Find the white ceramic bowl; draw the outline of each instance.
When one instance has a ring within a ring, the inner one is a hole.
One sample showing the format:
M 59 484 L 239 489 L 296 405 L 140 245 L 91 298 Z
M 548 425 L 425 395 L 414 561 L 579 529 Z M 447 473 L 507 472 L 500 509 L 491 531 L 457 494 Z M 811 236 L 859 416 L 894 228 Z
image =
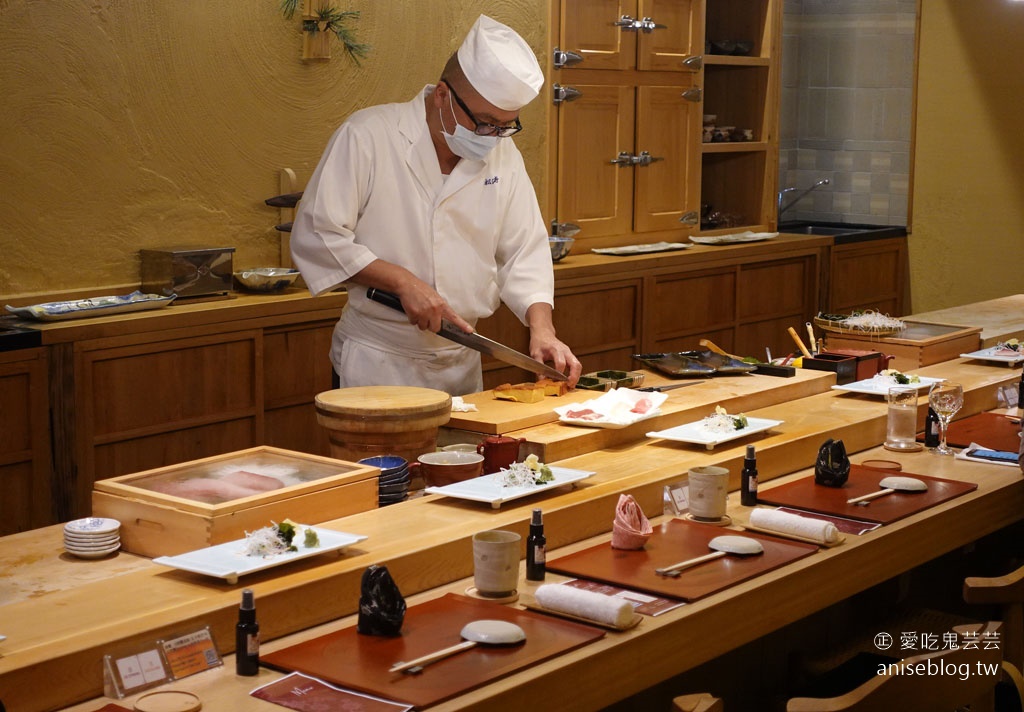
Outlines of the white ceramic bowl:
M 299 276 L 299 270 L 281 267 L 270 267 L 268 268 L 257 268 L 236 272 L 234 274 L 235 279 L 245 288 L 251 291 L 262 292 L 270 292 L 281 291 L 292 285 Z

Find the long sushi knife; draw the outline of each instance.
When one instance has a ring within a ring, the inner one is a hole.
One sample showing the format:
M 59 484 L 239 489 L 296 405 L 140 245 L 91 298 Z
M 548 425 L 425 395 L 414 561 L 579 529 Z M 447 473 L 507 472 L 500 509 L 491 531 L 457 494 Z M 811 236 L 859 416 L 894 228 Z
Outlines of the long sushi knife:
M 555 369 L 507 346 L 476 333 L 466 333 L 446 320 L 442 320 L 441 327 L 437 333 L 442 337 L 509 364 L 558 381 L 567 381 L 567 376 Z M 400 298 L 395 294 L 374 288 L 367 288 L 367 298 L 404 313 Z

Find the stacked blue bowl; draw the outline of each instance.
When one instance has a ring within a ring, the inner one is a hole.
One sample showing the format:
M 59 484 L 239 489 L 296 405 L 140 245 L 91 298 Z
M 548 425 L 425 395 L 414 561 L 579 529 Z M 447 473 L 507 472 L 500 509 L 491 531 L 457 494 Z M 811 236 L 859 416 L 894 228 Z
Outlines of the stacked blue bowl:
M 409 464 L 404 458 L 394 455 L 383 455 L 360 459 L 358 463 L 380 468 L 378 503 L 381 507 L 403 501 L 407 499 L 410 482 Z

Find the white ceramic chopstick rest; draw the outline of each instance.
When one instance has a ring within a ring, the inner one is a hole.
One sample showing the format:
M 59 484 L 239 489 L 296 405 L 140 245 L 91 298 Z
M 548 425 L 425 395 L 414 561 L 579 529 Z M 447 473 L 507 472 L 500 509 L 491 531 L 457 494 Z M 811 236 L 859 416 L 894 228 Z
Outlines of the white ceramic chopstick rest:
M 464 639 L 461 643 L 441 649 L 407 662 L 399 662 L 390 667 L 388 672 L 420 673 L 425 666 L 478 645 L 510 645 L 522 643 L 526 638 L 526 633 L 520 626 L 507 621 L 486 619 L 468 622 L 462 629 L 460 635 Z
M 684 569 L 731 554 L 741 556 L 749 556 L 762 554 L 764 550 L 761 542 L 750 537 L 725 535 L 714 538 L 709 541 L 708 546 L 712 553 L 697 557 L 654 570 L 657 574 L 665 576 L 678 576 Z
M 865 506 L 875 499 L 897 492 L 903 492 L 910 493 L 927 491 L 928 487 L 926 482 L 915 478 L 900 476 L 891 476 L 882 479 L 879 484 L 883 489 L 878 490 L 878 491 L 847 500 L 847 504 L 856 504 Z

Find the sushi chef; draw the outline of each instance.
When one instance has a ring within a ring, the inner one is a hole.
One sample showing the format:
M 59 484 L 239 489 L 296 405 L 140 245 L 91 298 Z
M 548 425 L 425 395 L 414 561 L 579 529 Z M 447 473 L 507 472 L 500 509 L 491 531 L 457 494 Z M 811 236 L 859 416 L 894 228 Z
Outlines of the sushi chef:
M 568 346 L 557 338 L 553 324 L 553 274 L 547 230 L 521 156 L 510 137 L 521 129 L 519 110 L 536 97 L 545 79 L 533 51 L 514 30 L 482 14 L 445 66 L 436 85 L 428 85 L 408 103 L 375 106 L 355 112 L 334 134 L 305 190 L 295 218 L 291 241 L 292 256 L 314 296 L 345 284 L 349 299 L 334 333 L 330 357 L 342 387 L 366 385 L 420 385 L 459 395 L 482 390 L 480 354 L 436 335 L 443 318 L 467 332 L 504 302 L 530 330 L 530 355 L 566 374 L 572 386 L 580 375 L 581 365 Z M 398 294 L 406 314 L 367 299 L 368 286 Z

